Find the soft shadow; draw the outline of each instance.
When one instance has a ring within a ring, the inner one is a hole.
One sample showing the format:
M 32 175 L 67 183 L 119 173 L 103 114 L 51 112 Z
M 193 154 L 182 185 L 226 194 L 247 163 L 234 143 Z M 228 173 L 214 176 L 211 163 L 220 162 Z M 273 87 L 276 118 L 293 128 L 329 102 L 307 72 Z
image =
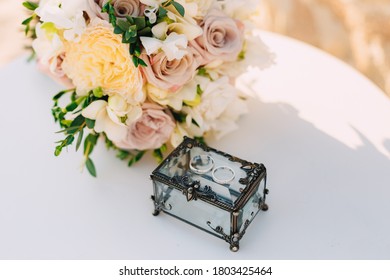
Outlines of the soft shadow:
M 268 169 L 270 194 L 268 200 L 270 208 L 269 212 L 260 214 L 248 230 L 243 239 L 242 247 L 250 247 L 253 242 L 267 255 L 258 252 L 258 257 L 273 259 L 388 259 L 390 255 L 390 222 L 388 222 L 390 186 L 390 160 L 380 152 L 375 147 L 364 135 L 357 131 L 363 144 L 356 149 L 352 149 L 321 131 L 311 124 L 300 118 L 297 111 L 288 104 L 278 103 L 266 103 L 253 99 L 250 103 L 250 114 L 241 120 L 239 130 L 234 135 L 230 135 L 218 142 L 212 143 L 219 148 L 245 159 L 264 163 Z

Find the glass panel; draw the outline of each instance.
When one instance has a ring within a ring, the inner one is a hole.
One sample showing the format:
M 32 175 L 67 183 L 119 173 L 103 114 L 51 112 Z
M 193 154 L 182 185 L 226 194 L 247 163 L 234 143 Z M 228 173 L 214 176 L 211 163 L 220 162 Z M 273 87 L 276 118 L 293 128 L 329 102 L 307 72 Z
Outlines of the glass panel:
M 156 183 L 158 197 L 156 200 L 164 205 L 163 210 L 171 214 L 187 221 L 207 231 L 222 237 L 224 234 L 214 231 L 218 226 L 222 228 L 225 234 L 230 235 L 230 213 L 212 205 L 198 199 L 188 202 L 185 195 L 180 191 L 159 182 Z
M 240 194 L 240 190 L 246 186 L 238 182 L 242 178 L 246 178 L 247 175 L 245 171 L 241 169 L 241 163 L 230 161 L 225 157 L 212 151 L 210 152 L 205 152 L 201 147 L 194 147 L 191 149 L 182 150 L 178 156 L 174 157 L 160 168 L 158 172 L 171 178 L 177 176 L 188 176 L 192 182 L 195 181 L 200 181 L 202 187 L 209 186 L 216 194 L 218 200 L 232 207 Z
M 259 201 L 262 196 L 263 196 L 264 184 L 265 183 L 264 179 L 262 179 L 254 194 L 253 194 L 245 205 L 240 211 L 240 213 L 238 221 L 238 226 L 239 232 L 242 232 L 244 229 L 246 221 L 251 222 L 258 212 L 259 210 Z

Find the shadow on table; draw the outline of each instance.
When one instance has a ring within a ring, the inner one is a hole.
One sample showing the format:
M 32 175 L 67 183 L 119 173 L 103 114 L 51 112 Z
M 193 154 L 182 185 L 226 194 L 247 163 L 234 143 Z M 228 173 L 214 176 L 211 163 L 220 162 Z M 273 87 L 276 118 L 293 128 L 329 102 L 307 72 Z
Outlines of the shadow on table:
M 252 161 L 263 162 L 268 169 L 270 194 L 268 198 L 270 209 L 268 213 L 260 215 L 249 229 L 243 240 L 242 248 L 249 247 L 250 242 L 261 240 L 261 251 L 267 252 L 265 258 L 278 259 L 390 259 L 390 223 L 388 217 L 390 210 L 389 198 L 390 194 L 390 159 L 380 152 L 375 147 L 363 134 L 356 130 L 363 144 L 354 150 L 321 131 L 312 124 L 300 118 L 297 111 L 288 104 L 278 103 L 264 103 L 255 99 L 250 102 L 250 114 L 241 121 L 239 130 L 235 135 L 227 137 L 218 143 L 226 150 L 234 154 L 234 142 L 247 148 L 238 156 Z M 246 135 L 240 134 L 240 131 L 250 132 Z M 389 147 L 390 139 L 385 143 Z

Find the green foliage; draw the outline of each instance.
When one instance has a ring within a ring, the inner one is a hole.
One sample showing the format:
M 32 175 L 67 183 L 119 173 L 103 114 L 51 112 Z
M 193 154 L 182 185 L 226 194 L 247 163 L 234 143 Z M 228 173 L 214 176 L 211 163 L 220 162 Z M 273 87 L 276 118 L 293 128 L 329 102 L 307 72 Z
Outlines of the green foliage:
M 202 144 L 207 145 L 207 144 L 204 137 L 194 137 L 194 139 L 198 142 Z
M 39 6 L 38 3 L 33 2 L 29 1 L 26 1 L 22 3 L 24 7 L 32 11 L 34 11 Z
M 179 3 L 173 0 L 167 0 L 166 2 L 162 3 L 162 7 L 167 7 L 171 5 L 175 6 L 174 7 L 181 16 L 184 17 L 185 15 L 185 10 L 183 6 Z
M 82 109 L 86 107 L 93 102 L 100 99 L 104 99 L 102 89 L 98 88 L 93 90 L 86 96 L 78 97 L 74 89 L 66 90 L 60 92 L 53 97 L 54 105 L 52 109 L 52 114 L 56 123 L 57 121 L 62 129 L 56 133 L 64 134 L 64 139 L 57 142 L 57 145 L 54 152 L 55 156 L 59 156 L 63 149 L 71 145 L 76 141 L 76 151 L 79 150 L 84 141 L 84 161 L 88 171 L 92 176 L 96 177 L 96 170 L 94 164 L 91 159 L 90 156 L 96 145 L 100 134 L 92 132 L 88 136 L 84 138 L 84 129 L 86 128 L 93 129 L 96 121 L 85 118 L 81 113 Z M 69 95 L 70 102 L 63 107 L 59 107 L 59 101 L 67 95 Z M 68 118 L 68 113 L 72 117 Z
M 92 160 L 90 159 L 92 158 L 87 158 L 86 163 L 87 170 L 88 170 L 90 174 L 94 177 L 97 177 L 96 169 L 94 164 Z
M 108 1 L 103 7 L 102 12 L 105 12 L 109 14 L 109 22 L 113 25 L 114 29 L 114 33 L 118 35 L 122 35 L 122 43 L 129 44 L 129 52 L 132 57 L 133 62 L 136 67 L 140 66 L 148 66 L 139 56 L 141 55 L 141 43 L 139 37 L 142 36 L 152 36 L 151 29 L 151 25 L 145 17 L 132 17 L 128 16 L 124 19 L 117 19 L 115 15 L 115 11 L 113 5 Z
M 164 158 L 164 154 L 167 150 L 167 147 L 165 143 L 164 145 L 162 145 L 159 149 L 155 149 L 153 152 L 153 156 L 159 164 L 160 163 L 162 162 Z

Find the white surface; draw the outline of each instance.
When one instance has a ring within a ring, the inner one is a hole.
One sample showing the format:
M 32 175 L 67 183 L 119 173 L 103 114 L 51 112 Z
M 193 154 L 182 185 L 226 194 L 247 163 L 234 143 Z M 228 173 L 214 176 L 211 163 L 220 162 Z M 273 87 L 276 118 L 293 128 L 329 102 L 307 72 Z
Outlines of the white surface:
M 239 253 L 230 252 L 227 243 L 166 215 L 152 216 L 153 206 L 150 197 L 153 188 L 148 176 L 155 167 L 154 161 L 149 157 L 130 169 L 101 145 L 94 153 L 93 157 L 98 170 L 98 179 L 93 179 L 87 172 L 79 173 L 81 155 L 72 149 L 57 159 L 53 155 L 54 143 L 60 136 L 53 133 L 58 130 L 51 117 L 51 97 L 61 88 L 37 71 L 33 65 L 20 60 L 0 69 L 1 94 L 0 125 L 0 259 L 390 259 L 390 253 L 390 100 L 368 80 L 341 62 L 311 47 L 284 37 L 263 33 L 264 40 L 277 55 L 277 65 L 261 73 L 254 71 L 245 77 L 246 85 L 258 97 L 250 102 L 251 113 L 240 120 L 240 130 L 218 142 L 210 142 L 211 146 L 248 160 L 265 163 L 269 172 L 269 211 L 258 215 L 241 241 Z

